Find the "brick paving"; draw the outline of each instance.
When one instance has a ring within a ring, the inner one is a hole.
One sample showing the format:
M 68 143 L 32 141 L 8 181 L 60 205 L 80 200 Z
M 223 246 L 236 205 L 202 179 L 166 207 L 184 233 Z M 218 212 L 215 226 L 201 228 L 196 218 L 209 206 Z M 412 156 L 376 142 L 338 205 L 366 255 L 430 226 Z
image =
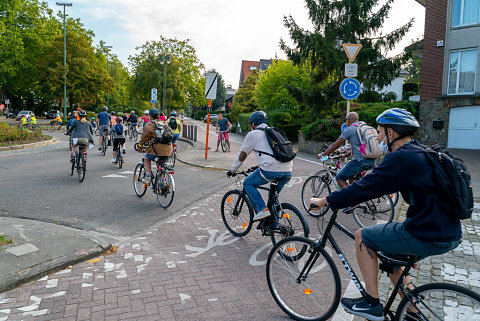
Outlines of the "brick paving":
M 193 205 L 176 216 L 158 224 L 143 236 L 120 245 L 117 253 L 104 256 L 71 267 L 0 295 L 0 321 L 13 320 L 288 320 L 270 295 L 265 276 L 266 258 L 271 247 L 269 238 L 261 236 L 260 232 L 253 229 L 246 237 L 240 238 L 233 237 L 224 226 L 219 212 L 223 191 Z M 478 291 L 480 279 L 479 207 L 473 219 L 464 225 L 464 241 L 458 249 L 446 255 L 425 260 L 419 266 L 417 278 L 419 283 L 442 279 L 467 286 Z M 282 192 L 281 200 L 294 203 L 300 210 L 299 198 L 301 187 L 305 177 L 299 177 Z M 351 263 L 356 266 L 352 241 L 339 234 L 337 240 L 344 249 Z M 313 238 L 320 233 L 315 218 L 307 217 Z M 357 227 L 350 216 L 342 215 L 339 220 L 353 230 Z M 348 276 L 339 265 L 344 291 L 348 284 Z M 381 284 L 386 283 L 382 275 Z

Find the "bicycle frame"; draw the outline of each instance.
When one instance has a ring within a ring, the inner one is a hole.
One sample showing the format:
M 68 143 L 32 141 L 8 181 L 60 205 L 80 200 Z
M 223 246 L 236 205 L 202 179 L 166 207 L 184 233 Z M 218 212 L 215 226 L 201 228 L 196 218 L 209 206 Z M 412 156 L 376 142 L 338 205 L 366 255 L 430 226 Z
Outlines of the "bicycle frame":
M 350 277 L 363 297 L 366 297 L 366 292 L 364 288 L 353 269 L 335 240 L 331 233 L 332 228 L 335 227 L 354 240 L 355 236 L 352 232 L 336 221 L 337 217 L 337 211 L 333 211 L 332 215 L 329 221 L 322 237 L 314 246 L 314 250 L 318 248 L 325 248 L 327 241 L 329 241 Z M 414 266 L 415 262 L 413 259 L 409 259 L 406 264 L 401 276 L 395 286 L 385 305 L 384 310 L 385 315 L 388 314 L 393 320 L 394 316 L 392 311 L 390 309 L 397 295 L 399 289 L 407 297 L 414 307 L 416 306 L 415 302 L 407 292 L 402 285 L 411 268 Z M 318 257 L 312 252 L 297 279 L 297 282 L 300 283 L 305 280 Z M 381 261 L 383 256 L 377 253 Z M 391 261 L 395 260 L 389 259 Z

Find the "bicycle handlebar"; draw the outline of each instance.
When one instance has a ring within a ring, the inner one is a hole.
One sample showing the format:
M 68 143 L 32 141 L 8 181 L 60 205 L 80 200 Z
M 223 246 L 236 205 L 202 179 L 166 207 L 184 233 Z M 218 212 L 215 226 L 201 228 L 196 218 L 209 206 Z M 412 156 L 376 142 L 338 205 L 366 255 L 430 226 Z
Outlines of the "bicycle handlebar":
M 230 174 L 232 175 L 228 175 L 230 172 L 231 171 L 227 172 L 227 176 L 235 177 L 236 176 L 242 174 L 240 175 L 248 176 L 248 174 L 254 171 L 258 168 L 258 164 L 257 166 L 255 166 L 248 168 L 248 169 L 241 172 L 233 173 Z

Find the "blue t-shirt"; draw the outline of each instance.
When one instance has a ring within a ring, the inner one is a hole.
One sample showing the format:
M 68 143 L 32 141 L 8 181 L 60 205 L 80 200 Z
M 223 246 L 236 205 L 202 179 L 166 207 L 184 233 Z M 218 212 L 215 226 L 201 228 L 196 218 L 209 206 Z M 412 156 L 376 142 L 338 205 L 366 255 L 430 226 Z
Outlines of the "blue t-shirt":
M 106 125 L 110 126 L 111 117 L 109 113 L 104 111 L 97 115 L 97 119 L 99 120 L 99 126 Z
M 222 131 L 227 131 L 228 127 L 229 120 L 225 118 L 222 118 L 222 120 L 218 120 L 217 124 L 219 125 L 219 130 Z

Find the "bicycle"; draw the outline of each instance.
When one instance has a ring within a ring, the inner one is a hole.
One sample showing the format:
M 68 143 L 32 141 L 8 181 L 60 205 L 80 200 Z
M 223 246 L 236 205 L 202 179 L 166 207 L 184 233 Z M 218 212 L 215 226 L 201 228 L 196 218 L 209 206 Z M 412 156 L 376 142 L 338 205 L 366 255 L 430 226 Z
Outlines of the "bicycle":
M 270 292 L 281 309 L 292 318 L 296 320 L 326 320 L 332 316 L 339 306 L 342 289 L 340 275 L 331 255 L 331 249 L 326 247 L 328 241 L 332 246 L 360 293 L 365 297 L 366 293 L 364 288 L 336 242 L 331 231 L 334 226 L 354 240 L 355 235 L 337 222 L 337 211 L 333 211 L 323 236 L 317 241 L 312 240 L 305 237 L 297 236 L 286 238 L 277 243 L 270 252 L 267 261 L 266 276 Z M 454 284 L 442 283 L 432 283 L 415 287 L 412 283 L 404 285 L 405 277 L 409 275 L 409 271 L 416 266 L 416 256 L 409 256 L 394 258 L 388 257 L 381 253 L 377 253 L 379 260 L 379 269 L 392 274 L 395 267 L 404 267 L 403 273 L 396 284 L 384 307 L 385 320 L 478 320 L 480 308 L 480 295 L 470 290 Z M 392 306 L 399 290 L 403 296 L 394 313 Z M 409 316 L 405 318 L 408 311 Z
M 71 175 L 72 177 L 75 170 L 76 168 L 77 172 L 77 177 L 79 182 L 83 182 L 83 181 L 85 177 L 86 170 L 87 154 L 87 145 L 89 144 L 83 145 L 85 144 L 79 144 L 76 149 L 74 162 L 72 162 L 71 169 Z M 80 150 L 85 150 L 81 152 L 80 151 Z
M 227 141 L 225 137 L 225 133 L 226 133 L 230 132 L 228 130 L 226 131 L 219 131 L 218 133 L 222 135 L 221 141 L 220 143 L 222 150 L 224 153 L 228 150 L 228 146 Z
M 337 173 L 341 169 L 340 156 L 326 156 L 322 161 L 325 169 L 318 172 L 307 179 L 302 187 L 302 204 L 309 215 L 316 217 L 323 216 L 329 209 L 328 205 L 318 212 L 311 211 L 308 206 L 311 197 L 319 198 L 328 196 L 331 192 L 331 187 L 332 183 L 336 190 L 341 190 L 335 178 Z M 361 227 L 383 223 L 391 222 L 394 217 L 394 207 L 392 199 L 389 194 L 372 200 L 366 201 L 347 211 L 347 214 L 351 212 L 356 223 Z M 365 173 L 358 175 L 355 179 L 361 179 Z M 337 159 L 339 160 L 334 164 L 331 162 Z M 325 162 L 330 159 L 330 163 Z
M 177 146 L 176 143 L 172 143 L 172 153 L 169 157 L 168 161 L 167 162 L 168 166 L 172 167 L 172 169 L 175 165 L 176 159 Z
M 107 132 L 109 131 L 105 130 L 102 134 L 102 139 L 101 150 L 102 156 L 105 156 L 107 148 L 107 140 L 108 142 L 107 136 Z
M 134 126 L 133 130 L 130 130 L 130 132 L 129 139 L 132 140 L 132 139 L 136 142 L 138 138 L 138 135 L 137 126 Z
M 121 144 L 120 144 L 117 146 L 115 160 L 115 164 L 117 164 L 119 169 L 121 169 L 123 165 L 124 160 L 123 159 L 121 148 Z
M 276 180 L 270 180 L 270 187 L 257 186 L 257 188 L 268 191 L 268 199 L 267 206 L 271 214 L 270 216 L 260 221 L 256 229 L 262 230 L 262 236 L 270 236 L 273 244 L 277 243 L 277 239 L 298 234 L 308 237 L 309 233 L 309 227 L 301 212 L 292 204 L 279 202 L 278 183 Z M 235 236 L 241 237 L 247 235 L 250 231 L 253 225 L 254 209 L 253 205 L 244 188 L 242 187 L 228 191 L 223 197 L 221 204 L 221 213 L 222 219 L 227 229 Z M 241 186 L 241 179 L 239 175 L 247 176 L 257 168 L 253 167 L 245 171 L 236 173 L 231 176 L 237 176 L 237 187 Z
M 165 209 L 169 207 L 173 201 L 175 190 L 175 182 L 173 176 L 174 172 L 173 168 L 166 167 L 157 157 L 156 162 L 156 172 L 154 176 L 153 171 L 150 185 L 154 194 L 156 195 L 159 205 Z M 135 192 L 138 197 L 142 197 L 146 194 L 147 186 L 142 181 L 145 177 L 145 166 L 144 164 L 145 158 L 142 158 L 142 161 L 137 164 L 134 171 L 133 182 Z M 133 148 L 138 152 L 138 143 L 136 143 Z
M 94 128 L 93 127 L 93 132 L 95 136 L 99 136 L 99 131 L 98 126 Z
M 59 126 L 57 122 L 53 121 L 51 121 L 47 127 L 47 129 L 50 133 L 51 132 L 58 130 L 61 130 L 61 123 Z

